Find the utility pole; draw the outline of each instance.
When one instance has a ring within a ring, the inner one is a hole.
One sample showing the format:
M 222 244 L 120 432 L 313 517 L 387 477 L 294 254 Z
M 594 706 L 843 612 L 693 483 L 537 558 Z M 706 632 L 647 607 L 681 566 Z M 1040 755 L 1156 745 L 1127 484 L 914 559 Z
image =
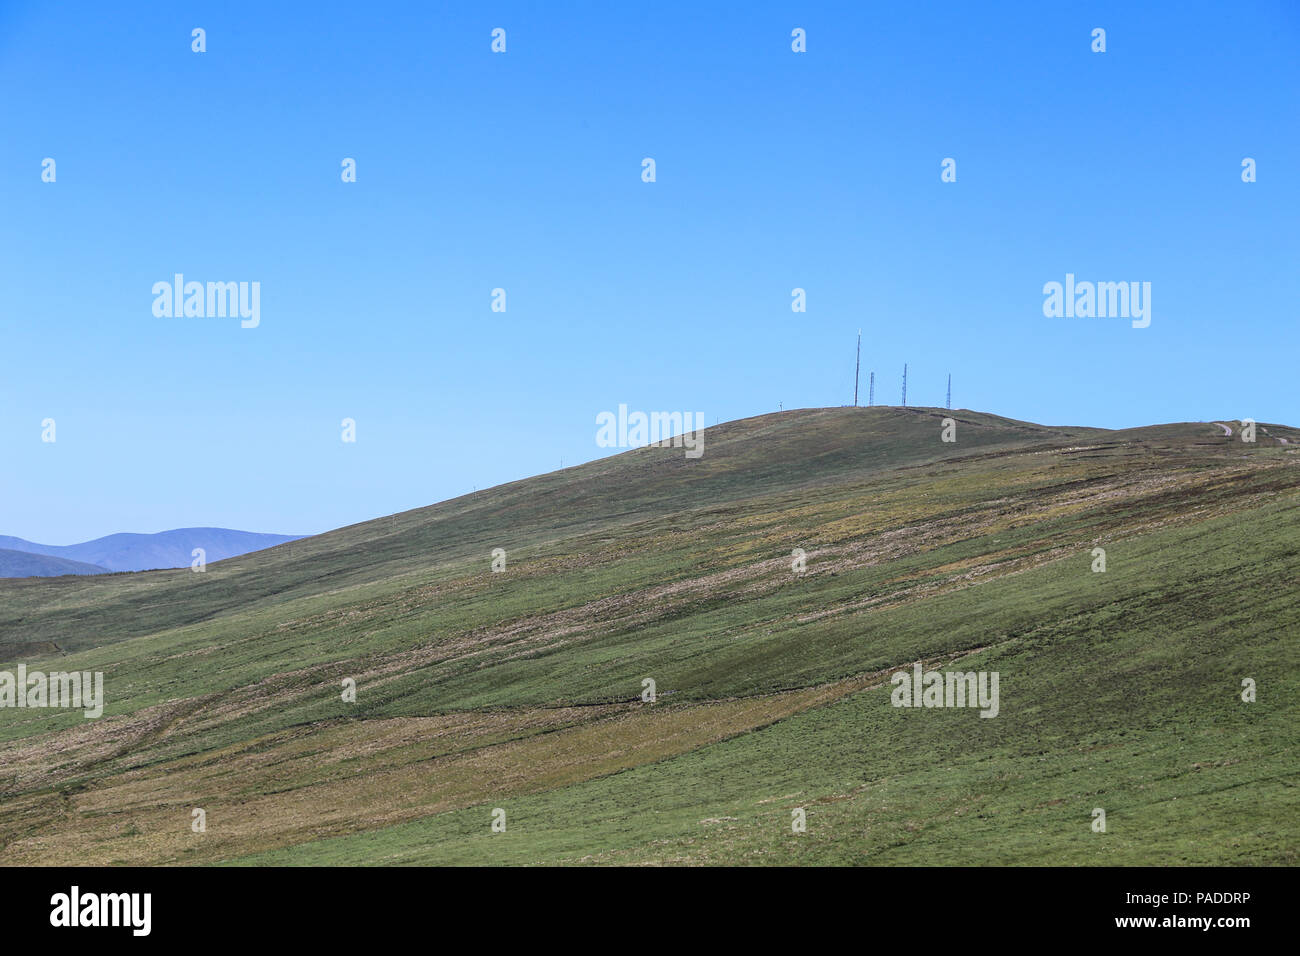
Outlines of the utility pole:
M 871 406 L 874 404 L 874 371 L 871 370 L 869 380 L 869 398 L 868 405 Z
M 858 395 L 860 364 L 860 350 L 861 332 L 859 329 L 857 341 L 857 357 L 855 361 L 855 380 L 854 403 L 854 407 L 858 407 Z
M 907 364 L 905 363 L 903 372 L 902 387 L 902 406 L 906 408 L 907 402 L 906 403 L 907 394 Z
M 946 406 L 949 411 L 952 407 L 951 400 L 951 372 L 948 376 L 947 393 L 947 399 Z

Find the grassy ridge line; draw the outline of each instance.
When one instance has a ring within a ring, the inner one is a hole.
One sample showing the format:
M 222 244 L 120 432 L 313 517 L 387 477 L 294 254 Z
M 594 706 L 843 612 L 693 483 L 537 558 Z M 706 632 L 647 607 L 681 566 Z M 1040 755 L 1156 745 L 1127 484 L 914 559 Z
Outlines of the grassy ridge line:
M 1149 440 L 1115 444 L 1098 439 L 1040 442 L 876 470 L 847 468 L 828 479 L 800 470 L 798 487 L 682 509 L 633 521 L 621 512 L 613 523 L 516 552 L 508 575 L 486 574 L 486 552 L 428 567 L 390 578 L 332 589 L 86 650 L 58 661 L 59 665 L 106 666 L 116 715 L 90 725 L 62 711 L 0 711 L 1 834 L 12 841 L 59 833 L 94 819 L 170 847 L 167 817 L 136 822 L 137 806 L 119 799 L 163 768 L 201 766 L 253 794 L 297 800 L 323 781 L 301 774 L 290 780 L 227 773 L 220 765 L 237 754 L 277 750 L 284 735 L 323 756 L 349 743 L 327 734 L 367 733 L 379 722 L 531 713 L 565 704 L 630 700 L 650 673 L 674 707 L 763 696 L 925 656 L 988 643 L 979 626 L 993 624 L 1018 641 L 1052 623 L 1067 642 L 1097 614 L 1143 622 L 1153 595 L 1170 597 L 1151 613 L 1175 626 L 1184 608 L 1248 635 L 1261 625 L 1203 600 L 1226 582 L 1246 592 L 1261 591 L 1263 577 L 1242 571 L 1263 560 L 1283 577 L 1297 565 L 1295 501 L 1299 474 L 1291 451 L 1165 433 Z M 1180 547 L 1198 540 L 1192 559 L 1168 564 L 1159 548 L 1141 575 L 1087 572 L 1090 546 L 1101 541 L 1111 554 L 1166 535 Z M 332 826 L 378 832 L 391 820 L 365 810 L 383 803 L 369 798 L 345 807 Z M 355 772 L 372 776 L 401 759 L 402 744 L 371 741 Z M 787 554 L 792 542 L 806 544 L 813 563 L 803 576 L 789 574 Z M 338 676 L 361 676 L 361 704 L 337 702 Z M 285 830 L 258 831 L 263 848 L 302 837 L 290 814 Z M 410 811 L 422 798 L 398 786 L 387 798 Z M 1293 611 L 1281 605 L 1266 611 L 1285 629 Z M 125 859 L 159 859 L 128 840 Z M 245 844 L 221 851 L 236 856 L 259 848 Z M 934 444 L 929 426 L 911 437 Z M 639 753 L 654 742 L 634 738 Z
M 115 693 L 110 714 L 159 705 L 176 696 L 231 692 L 267 697 L 280 688 L 329 699 L 341 676 L 407 675 L 407 682 L 424 686 L 424 695 L 386 712 L 425 713 L 472 707 L 573 700 L 626 699 L 638 684 L 635 672 L 610 675 L 600 686 L 578 696 L 572 675 L 562 671 L 539 693 L 510 685 L 510 672 L 521 668 L 540 675 L 535 656 L 519 656 L 519 643 L 488 632 L 466 650 L 456 636 L 497 622 L 535 619 L 534 632 L 554 632 L 558 614 L 567 608 L 576 619 L 600 619 L 591 601 L 598 595 L 628 594 L 632 608 L 647 603 L 645 589 L 691 577 L 695 567 L 754 564 L 765 586 L 702 602 L 687 589 L 674 612 L 661 607 L 657 624 L 638 612 L 598 629 L 607 655 L 628 652 L 652 659 L 654 629 L 675 629 L 688 614 L 710 635 L 741 633 L 754 626 L 804 626 L 809 602 L 842 614 L 904 589 L 931 591 L 1013 569 L 1017 553 L 1050 557 L 1065 542 L 1081 552 L 1103 532 L 1114 535 L 1120 526 L 1103 510 L 1104 527 L 1089 527 L 1077 513 L 1089 503 L 1114 508 L 1119 504 L 1108 485 L 1087 485 L 1093 497 L 1067 507 L 1044 497 L 1042 480 L 1005 459 L 998 467 L 1011 468 L 1012 482 L 991 490 L 1017 496 L 999 507 L 1026 527 L 1016 530 L 978 516 L 979 530 L 997 533 L 969 537 L 971 529 L 959 524 L 948 530 L 948 542 L 930 535 L 913 547 L 881 546 L 872 558 L 861 555 L 878 534 L 894 535 L 896 522 L 908 518 L 928 524 L 979 513 L 979 496 L 990 491 L 990 473 L 967 474 L 964 491 L 951 473 L 940 472 L 932 493 L 918 498 L 911 482 L 894 491 L 876 484 L 869 519 L 854 517 L 868 486 L 804 505 L 799 531 L 782 527 L 784 500 L 764 504 L 748 522 L 721 521 L 714 512 L 702 511 L 692 526 L 671 529 L 666 538 L 652 522 L 628 559 L 626 543 L 617 538 L 614 554 L 584 541 L 576 552 L 592 556 L 590 573 L 577 574 L 570 561 L 515 564 L 521 579 L 484 574 L 478 564 L 463 577 L 472 617 L 456 621 L 456 597 L 441 590 L 409 598 L 390 596 L 299 620 L 293 606 L 240 619 L 232 634 L 220 622 L 73 657 L 59 664 L 107 671 Z M 9 711 L 0 731 L 11 737 L 38 733 L 47 727 L 75 727 L 80 718 L 62 711 Z M 459 654 L 471 680 L 487 679 L 495 686 L 495 700 L 459 700 L 441 685 L 457 676 L 445 664 Z M 799 579 L 787 573 L 784 559 L 765 556 L 805 538 L 814 551 L 813 571 Z M 1079 495 L 1086 486 L 1058 464 L 1049 469 L 1070 495 Z M 812 547 L 817 541 L 843 543 L 850 553 L 837 560 L 833 549 Z M 319 709 L 281 717 L 305 720 L 334 715 Z M 367 642 L 357 642 L 355 628 L 379 626 Z M 719 615 L 738 599 L 744 602 L 739 615 Z M 1135 510 L 1146 520 L 1159 512 L 1148 503 Z M 1230 489 L 1240 498 L 1252 489 L 1243 485 Z M 845 572 L 838 581 L 817 568 Z M 527 615 L 527 611 L 554 605 L 548 613 Z M 293 702 L 280 699 L 267 702 L 283 708 Z M 562 573 L 564 592 L 557 591 L 556 575 Z M 298 666 L 281 674 L 285 660 Z M 843 674 L 860 669 L 847 661 Z M 697 575 L 709 591 L 717 585 Z M 789 685 L 767 683 L 757 691 Z M 1215 499 L 1201 486 L 1202 500 Z M 723 693 L 746 691 L 738 685 Z
M 697 460 L 685 460 L 681 449 L 645 447 L 562 471 L 516 482 L 421 509 L 360 524 L 209 566 L 199 588 L 190 570 L 96 577 L 0 581 L 0 645 L 54 641 L 65 651 L 157 632 L 306 597 L 335 593 L 410 574 L 449 569 L 504 542 L 512 549 L 538 547 L 552 540 L 600 531 L 615 535 L 627 524 L 659 517 L 684 500 L 726 502 L 969 453 L 1037 442 L 1068 440 L 1080 430 L 1055 430 L 976 413 L 958 413 L 968 425 L 960 449 L 939 442 L 936 410 L 875 408 L 814 410 L 763 416 L 705 430 L 707 454 Z

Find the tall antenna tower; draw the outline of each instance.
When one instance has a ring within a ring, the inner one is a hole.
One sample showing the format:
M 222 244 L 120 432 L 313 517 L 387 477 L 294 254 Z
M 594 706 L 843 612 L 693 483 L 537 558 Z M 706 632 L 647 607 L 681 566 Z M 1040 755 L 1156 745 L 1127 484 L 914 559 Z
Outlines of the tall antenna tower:
M 861 332 L 859 329 L 857 341 L 857 357 L 855 361 L 855 380 L 854 403 L 854 407 L 857 407 L 858 403 L 859 371 L 860 373 L 860 352 Z
M 907 364 L 905 363 L 903 372 L 902 387 L 902 406 L 906 408 L 907 388 Z
M 870 406 L 874 404 L 874 371 L 871 370 L 869 380 L 869 396 L 868 405 Z
M 949 411 L 952 407 L 951 402 L 951 372 L 948 376 L 947 393 L 947 397 L 946 406 Z

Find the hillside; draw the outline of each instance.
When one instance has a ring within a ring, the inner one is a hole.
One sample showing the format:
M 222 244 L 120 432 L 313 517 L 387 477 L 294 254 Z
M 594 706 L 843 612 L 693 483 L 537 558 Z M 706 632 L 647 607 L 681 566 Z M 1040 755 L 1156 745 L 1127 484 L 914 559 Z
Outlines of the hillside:
M 150 534 L 120 533 L 73 545 L 61 546 L 44 545 L 9 536 L 0 536 L 0 548 L 57 558 L 96 567 L 96 573 L 179 568 L 190 568 L 195 548 L 202 548 L 209 563 L 272 547 L 296 539 L 301 536 L 256 533 L 217 528 L 185 528 Z
M 686 460 L 680 448 L 644 448 L 229 560 L 205 570 L 0 581 L 0 657 L 46 668 L 103 671 L 108 704 L 97 722 L 67 711 L 0 709 L 0 858 L 7 863 L 1167 863 L 1296 863 L 1298 842 L 1296 605 L 1290 585 L 1300 568 L 1300 432 L 1271 423 L 1251 445 L 1207 422 L 1134 429 L 1051 428 L 963 410 L 880 408 L 796 410 L 708 428 L 703 458 Z M 972 710 L 892 708 L 890 674 L 918 663 L 939 669 L 999 672 L 1001 712 L 989 720 Z M 192 808 L 207 810 L 207 833 L 190 832 Z M 792 810 L 806 809 L 808 833 L 791 834 Z M 956 443 L 940 442 L 940 421 L 957 419 Z M 1240 701 L 1242 678 L 1258 681 L 1258 701 Z M 1095 807 L 1107 809 L 1108 833 L 1091 832 Z M 495 807 L 507 810 L 506 833 L 488 827 Z M 356 680 L 356 703 L 339 699 L 343 679 Z M 506 550 L 506 571 L 490 571 L 493 548 Z M 644 678 L 656 681 L 658 701 L 641 702 Z M 1092 571 L 1095 547 L 1106 549 L 1106 572 Z M 794 548 L 806 552 L 806 571 L 790 570 Z

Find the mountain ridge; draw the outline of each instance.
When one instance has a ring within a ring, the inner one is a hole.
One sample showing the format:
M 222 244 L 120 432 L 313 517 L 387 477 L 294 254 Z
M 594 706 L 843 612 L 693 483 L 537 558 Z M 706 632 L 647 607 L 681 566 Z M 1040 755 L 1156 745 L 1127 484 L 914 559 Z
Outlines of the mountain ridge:
M 90 575 L 111 573 L 101 566 L 54 556 L 0 547 L 0 578 L 39 577 L 52 577 L 64 575 Z
M 206 562 L 215 562 L 299 539 L 305 536 L 262 533 L 210 527 L 178 528 L 156 533 L 117 533 L 70 545 L 46 545 L 11 536 L 0 535 L 0 549 L 57 559 L 99 568 L 99 573 L 172 569 L 190 566 L 195 548 L 204 548 Z M 68 572 L 81 574 L 96 573 L 87 569 Z

